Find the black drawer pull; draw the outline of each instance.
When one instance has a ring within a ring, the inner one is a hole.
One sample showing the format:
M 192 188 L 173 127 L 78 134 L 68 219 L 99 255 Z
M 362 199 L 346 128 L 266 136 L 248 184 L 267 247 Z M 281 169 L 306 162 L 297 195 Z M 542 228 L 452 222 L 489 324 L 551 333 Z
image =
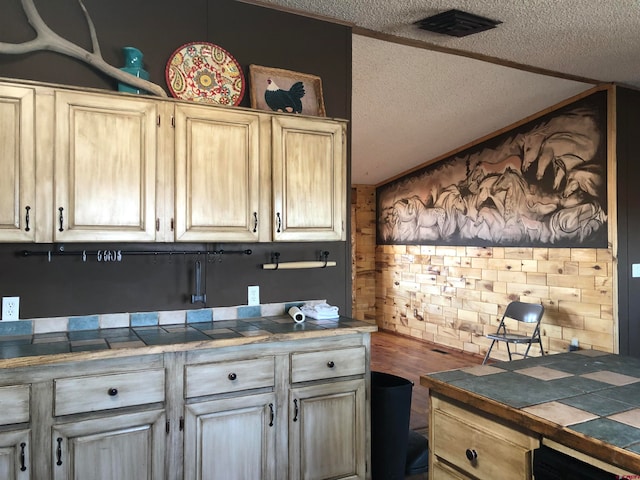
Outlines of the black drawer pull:
M 25 208 L 26 212 L 25 217 L 25 231 L 28 232 L 30 231 L 30 225 L 29 227 L 30 219 L 30 211 L 31 207 L 30 206 L 26 206 Z
M 25 454 L 25 450 L 26 444 L 27 443 L 23 442 L 20 445 L 21 450 L 20 453 L 20 462 L 21 466 L 20 467 L 20 471 L 26 471 L 27 469 L 25 462 L 26 461 Z
M 56 460 L 56 465 L 61 466 L 62 464 L 62 443 L 63 439 L 60 437 L 56 438 L 57 443 L 56 454 L 57 462 Z
M 474 461 L 477 459 L 478 455 L 476 451 L 476 450 L 471 449 L 467 449 L 465 453 L 468 460 L 473 462 Z
M 118 390 L 119 389 L 111 387 L 113 388 L 109 388 L 107 393 L 108 393 L 109 396 L 116 396 L 118 394 Z
M 275 416 L 274 407 L 273 403 L 269 403 L 270 413 L 270 421 L 269 425 L 271 428 L 274 424 L 274 418 Z
M 335 365 L 333 361 L 329 361 L 327 364 L 327 367 L 330 368 L 334 368 Z
M 234 373 L 229 373 L 228 378 L 229 380 L 233 381 L 237 379 L 237 375 Z

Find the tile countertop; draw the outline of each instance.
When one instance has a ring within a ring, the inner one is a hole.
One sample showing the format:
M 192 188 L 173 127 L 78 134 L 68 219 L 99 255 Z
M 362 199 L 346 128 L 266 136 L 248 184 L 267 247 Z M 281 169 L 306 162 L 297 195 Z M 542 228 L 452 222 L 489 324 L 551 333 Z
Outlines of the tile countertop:
M 640 472 L 640 359 L 590 350 L 581 350 L 575 352 L 551 355 L 441 372 L 421 376 L 421 385 L 477 409 L 515 423 L 530 431 L 608 463 L 633 472 Z
M 214 321 L 199 323 L 59 332 L 17 336 L 0 336 L 0 368 L 28 367 L 70 361 L 76 361 L 199 349 L 237 346 L 249 344 L 343 335 L 377 331 L 376 325 L 344 317 L 334 320 L 317 320 L 308 318 L 302 323 L 296 323 L 288 315 Z

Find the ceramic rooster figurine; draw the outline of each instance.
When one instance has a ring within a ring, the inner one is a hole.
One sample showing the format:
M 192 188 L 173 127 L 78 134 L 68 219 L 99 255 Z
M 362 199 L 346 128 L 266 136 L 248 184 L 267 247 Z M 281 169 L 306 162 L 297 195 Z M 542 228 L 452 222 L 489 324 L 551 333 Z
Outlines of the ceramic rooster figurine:
M 267 80 L 268 86 L 265 92 L 265 99 L 266 103 L 273 111 L 289 113 L 302 113 L 302 104 L 301 99 L 305 94 L 303 83 L 300 81 L 293 84 L 289 90 L 284 90 L 278 87 L 276 83 L 271 79 Z

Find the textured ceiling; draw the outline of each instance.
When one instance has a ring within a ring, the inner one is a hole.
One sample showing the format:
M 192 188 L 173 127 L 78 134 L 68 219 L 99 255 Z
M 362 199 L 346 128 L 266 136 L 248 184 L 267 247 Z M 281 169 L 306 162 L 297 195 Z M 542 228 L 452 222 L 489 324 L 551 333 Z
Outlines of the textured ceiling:
M 610 82 L 640 88 L 640 0 L 411 0 L 262 0 L 260 4 L 271 5 L 353 24 L 352 184 L 377 184 L 592 87 L 595 82 Z M 423 31 L 413 25 L 416 20 L 454 8 L 504 22 L 497 28 L 466 37 L 459 38 Z

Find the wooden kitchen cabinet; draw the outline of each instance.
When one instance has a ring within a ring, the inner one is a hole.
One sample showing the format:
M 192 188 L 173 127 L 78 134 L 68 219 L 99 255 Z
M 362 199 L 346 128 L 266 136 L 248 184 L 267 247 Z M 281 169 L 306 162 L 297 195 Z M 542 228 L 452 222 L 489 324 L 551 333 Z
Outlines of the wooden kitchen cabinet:
M 291 386 L 289 394 L 289 480 L 353 479 L 365 479 L 366 471 L 366 411 L 365 392 L 366 354 L 364 346 L 351 348 L 321 350 L 309 352 L 296 352 L 291 355 Z
M 32 474 L 32 470 L 30 462 L 31 457 L 30 440 L 30 429 L 12 431 L 0 432 L 0 478 L 8 480 L 25 480 L 35 478 Z
M 230 478 L 276 480 L 276 415 L 278 410 L 275 392 L 275 356 L 268 355 L 263 357 L 189 365 L 185 366 L 185 397 L 188 402 L 185 406 L 184 449 L 184 480 L 222 480 Z M 213 395 L 217 395 L 216 399 L 202 401 Z
M 2 83 L 0 89 L 0 164 L 8 174 L 0 179 L 0 241 L 33 242 L 224 242 L 327 241 L 346 240 L 346 121 L 272 113 L 247 109 L 185 103 L 174 100 L 89 91 L 34 84 L 27 86 Z
M 276 480 L 276 459 L 275 450 L 276 444 L 275 409 L 276 402 L 274 393 L 235 396 L 230 398 L 190 404 L 185 407 L 185 427 L 184 480 L 251 479 Z
M 291 389 L 290 394 L 289 467 L 290 479 L 310 480 L 333 479 L 365 479 L 365 379 L 355 380 L 301 387 Z
M 539 446 L 540 441 L 538 436 L 499 419 L 477 413 L 470 408 L 431 392 L 429 440 L 430 452 L 430 479 L 469 478 L 483 480 L 490 480 L 501 478 L 532 480 L 532 460 L 533 450 Z
M 2 408 L 0 412 L 0 425 L 4 426 L 0 434 L 0 478 L 10 480 L 24 480 L 36 477 L 32 476 L 31 455 L 31 431 L 28 425 L 31 419 L 30 410 L 30 385 L 13 385 L 11 386 L 0 387 L 0 404 Z
M 165 399 L 165 373 L 162 367 L 130 372 L 112 372 L 54 379 L 53 406 L 55 419 L 51 437 L 54 479 L 137 480 L 145 479 L 152 480 L 164 477 L 166 440 L 165 426 L 166 422 L 164 408 L 147 409 L 148 405 L 162 404 Z M 123 413 L 121 409 L 136 407 L 141 411 Z M 79 416 L 85 414 L 93 414 L 79 418 L 69 416 Z
M 0 177 L 0 241 L 13 242 L 32 242 L 35 238 L 35 229 L 33 225 L 37 205 L 35 193 L 36 184 L 35 155 L 35 88 L 0 84 L 0 166 L 2 173 Z
M 252 346 L 246 354 L 249 358 L 227 352 L 199 352 L 187 361 L 185 386 L 184 478 L 190 480 L 216 479 L 220 478 L 313 480 L 336 479 L 367 479 L 367 379 L 366 347 L 350 343 L 339 345 L 326 340 L 320 341 L 307 341 L 271 352 L 269 348 L 262 352 Z
M 52 429 L 53 480 L 77 480 L 81 479 L 104 480 L 152 480 L 165 478 L 164 470 L 166 437 L 165 430 L 165 414 L 163 409 L 129 414 L 118 413 L 88 420 L 57 424 Z
M 272 123 L 273 232 L 273 241 L 312 241 L 345 240 L 346 198 L 346 125 L 341 122 L 289 116 L 273 116 Z
M 67 353 L 57 361 L 38 356 L 39 365 L 31 367 L 21 358 L 18 369 L 4 368 L 0 382 L 0 478 L 24 480 L 28 478 L 112 480 L 221 479 L 281 480 L 370 479 L 368 385 L 369 333 L 356 333 L 323 337 L 312 336 L 295 340 L 233 344 L 219 347 L 168 345 L 165 352 L 132 354 L 134 350 Z
M 158 102 L 148 99 L 61 90 L 55 90 L 53 207 L 51 213 L 54 219 L 53 238 L 55 242 L 110 241 L 154 241 L 156 237 L 156 188 L 158 120 Z
M 260 222 L 269 222 L 269 217 L 261 211 L 260 196 L 261 188 L 268 189 L 269 185 L 262 185 L 260 181 L 260 115 L 252 112 L 176 104 L 175 109 L 175 241 L 212 242 L 234 241 L 255 242 L 259 240 Z

